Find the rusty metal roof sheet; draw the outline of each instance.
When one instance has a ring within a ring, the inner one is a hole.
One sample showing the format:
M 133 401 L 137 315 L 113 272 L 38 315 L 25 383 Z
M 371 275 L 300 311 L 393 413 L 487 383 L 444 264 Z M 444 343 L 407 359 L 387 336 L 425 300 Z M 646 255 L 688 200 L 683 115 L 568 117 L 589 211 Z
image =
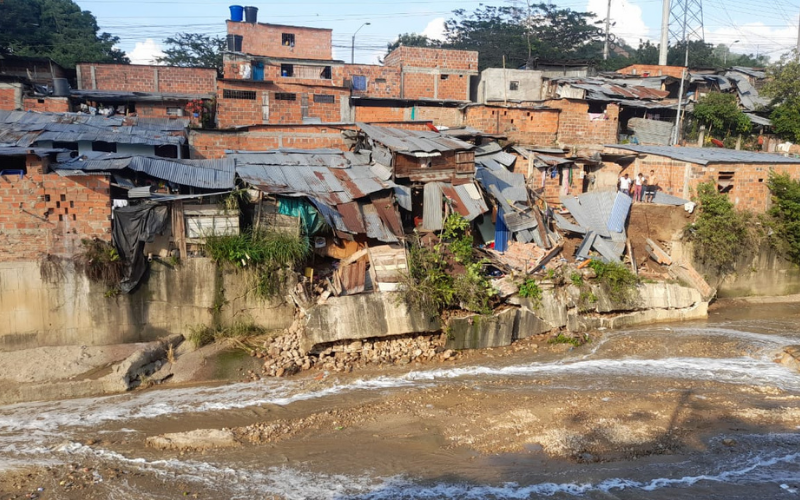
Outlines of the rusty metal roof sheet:
M 370 154 L 367 150 L 358 153 L 348 152 L 332 149 L 314 149 L 308 150 L 286 149 L 253 152 L 249 151 L 227 151 L 225 156 L 236 159 L 238 165 L 267 165 L 290 166 L 313 166 L 335 168 L 348 168 L 352 166 L 362 166 L 371 164 Z
M 371 140 L 382 144 L 394 152 L 403 153 L 437 153 L 453 151 L 469 150 L 473 149 L 474 145 L 434 131 L 421 131 L 375 126 L 362 123 L 358 123 L 359 128 L 369 136 Z
M 454 186 L 448 183 L 438 183 L 442 193 L 458 214 L 470 221 L 489 210 L 479 190 L 471 183 L 462 185 Z
M 188 125 L 188 119 L 150 119 L 120 116 L 105 117 L 78 113 L 41 113 L 0 110 L 0 144 L 22 146 L 29 146 L 38 141 L 56 141 L 63 142 L 94 141 L 130 144 L 161 145 L 169 144 L 178 145 L 186 142 L 185 130 Z
M 117 154 L 107 154 L 102 156 L 96 156 L 92 159 L 84 159 L 80 157 L 68 162 L 52 165 L 55 170 L 79 170 L 87 172 L 96 171 L 109 171 L 127 169 L 138 172 L 142 172 L 153 177 L 182 185 L 208 189 L 230 189 L 234 187 L 235 169 L 235 162 L 231 159 L 201 160 L 188 160 L 163 158 L 143 156 L 129 156 Z

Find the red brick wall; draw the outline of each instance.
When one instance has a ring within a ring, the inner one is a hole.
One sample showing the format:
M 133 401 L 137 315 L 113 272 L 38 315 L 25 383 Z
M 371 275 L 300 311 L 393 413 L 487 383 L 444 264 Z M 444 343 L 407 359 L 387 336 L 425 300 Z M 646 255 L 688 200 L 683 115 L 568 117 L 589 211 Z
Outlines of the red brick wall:
M 91 69 L 93 65 L 95 69 L 96 90 L 107 90 L 137 92 L 190 93 L 202 94 L 215 92 L 217 74 L 216 69 L 142 65 L 98 64 L 80 63 L 78 67 L 78 89 L 94 90 Z
M 299 27 L 258 23 L 254 24 L 241 22 L 235 22 L 228 20 L 227 25 L 227 33 L 243 36 L 242 52 L 254 55 L 285 58 L 300 59 L 328 60 L 332 59 L 331 40 L 333 30 L 305 27 Z M 282 33 L 295 34 L 295 43 L 294 47 L 282 45 Z
M 402 86 L 402 97 L 407 99 L 434 98 L 438 98 L 436 95 L 436 80 L 439 76 L 431 73 L 403 73 L 402 76 L 403 81 Z
M 52 112 L 60 113 L 69 111 L 69 103 L 68 98 L 64 97 L 31 98 L 27 97 L 23 99 L 24 110 L 27 111 Z
M 464 125 L 464 111 L 458 108 L 434 106 L 418 106 L 414 106 L 414 120 L 431 121 L 435 126 L 460 127 Z M 407 119 L 411 119 L 410 112 Z
M 676 66 L 666 66 L 652 65 L 636 64 L 621 69 L 616 72 L 629 75 L 636 75 L 641 76 L 645 73 L 649 73 L 650 76 L 671 76 L 675 78 L 681 78 L 684 67 Z
M 19 109 L 19 104 L 17 101 L 17 93 L 22 91 L 20 89 L 13 87 L 0 87 L 0 110 L 15 110 Z
M 558 128 L 558 143 L 565 146 L 576 147 L 581 151 L 596 149 L 602 149 L 602 144 L 612 144 L 617 142 L 617 137 L 619 106 L 615 104 L 607 104 L 605 118 L 598 120 L 591 120 L 589 113 L 589 104 L 581 100 L 559 99 L 544 102 L 546 106 L 561 109 Z
M 235 132 L 226 132 L 202 130 L 191 130 L 189 139 L 192 158 L 223 158 L 226 150 L 264 151 L 280 148 L 301 148 L 305 149 L 326 148 L 340 149 L 345 151 L 349 149 L 340 132 L 345 129 L 355 129 L 355 126 L 336 126 L 332 127 L 317 124 L 288 126 L 268 125 Z
M 22 180 L 17 176 L 0 176 L 0 261 L 29 260 L 38 258 L 43 252 L 69 257 L 80 248 L 80 239 L 96 237 L 110 242 L 111 220 L 110 185 L 108 176 L 61 177 L 54 173 L 42 174 L 42 162 L 36 155 L 29 155 L 27 173 Z
M 324 123 L 341 122 L 341 100 L 349 98 L 349 90 L 325 85 L 318 86 L 294 84 L 281 82 L 275 84 L 262 82 L 242 81 L 227 81 L 219 81 L 217 108 L 218 128 L 230 128 L 264 123 L 262 112 L 263 94 L 267 93 L 269 105 L 269 123 L 280 124 L 289 124 L 302 123 L 302 108 L 303 96 L 307 96 L 308 104 L 307 116 L 319 118 Z M 256 100 L 224 98 L 224 89 L 252 91 L 256 92 Z M 315 102 L 314 95 L 334 95 L 333 103 Z M 276 100 L 276 93 L 288 93 L 295 94 L 295 100 Z
M 400 68 L 374 65 L 348 65 L 343 67 L 344 78 L 351 79 L 356 75 L 365 76 L 367 79 L 367 91 L 353 91 L 354 95 L 373 97 L 396 98 L 400 98 L 400 83 L 401 73 Z M 382 79 L 386 82 L 377 82 L 376 79 Z
M 443 74 L 434 76 L 438 79 L 437 99 L 452 100 L 469 100 L 469 84 L 470 80 L 469 75 L 461 74 Z
M 434 68 L 473 71 L 477 72 L 478 66 L 478 51 L 467 51 L 417 47 L 400 46 L 389 54 L 384 59 L 384 66 L 407 66 L 423 68 Z
M 299 125 L 263 125 L 240 131 L 191 130 L 189 136 L 191 157 L 196 159 L 209 158 L 207 159 L 224 158 L 226 150 L 264 151 L 280 148 L 300 148 L 304 149 L 331 148 L 346 151 L 351 147 L 344 140 L 341 133 L 344 130 L 356 130 L 356 125 L 347 125 L 301 124 Z M 386 123 L 385 126 L 415 130 L 428 130 L 426 122 L 406 122 L 402 123 Z
M 780 174 L 788 174 L 794 179 L 800 179 L 800 165 L 762 164 L 711 164 L 707 166 L 679 161 L 657 155 L 649 155 L 637 159 L 624 171 L 634 177 L 640 172 L 647 176 L 654 170 L 659 188 L 665 193 L 686 198 L 693 196 L 699 183 L 718 180 L 720 172 L 734 172 L 733 187 L 727 194 L 738 209 L 749 210 L 759 213 L 765 212 L 770 205 L 770 195 L 767 185 L 770 170 Z M 609 148 L 605 150 L 616 153 L 631 154 L 627 150 Z M 688 183 L 686 173 L 688 167 Z
M 183 116 L 188 117 L 189 113 L 186 111 L 187 101 L 180 101 L 178 102 L 171 102 L 167 103 L 163 102 L 159 103 L 136 103 L 136 111 L 139 116 L 149 118 L 168 117 L 167 108 L 171 108 L 175 107 L 183 109 Z
M 369 107 L 359 106 L 354 108 L 355 112 L 355 121 L 360 122 L 365 122 L 369 123 L 374 122 L 380 122 L 405 121 L 406 112 L 407 108 L 395 107 Z
M 556 140 L 559 127 L 559 111 L 554 109 L 545 109 L 474 105 L 466 108 L 465 125 L 472 127 L 491 134 L 503 134 L 508 136 L 509 140 L 519 144 L 534 145 L 552 145 Z

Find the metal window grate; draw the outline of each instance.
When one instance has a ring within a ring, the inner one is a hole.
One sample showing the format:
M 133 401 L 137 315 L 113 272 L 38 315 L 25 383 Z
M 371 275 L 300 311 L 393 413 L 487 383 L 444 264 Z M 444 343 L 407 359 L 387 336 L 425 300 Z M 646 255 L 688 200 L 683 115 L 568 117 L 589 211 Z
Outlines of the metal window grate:
M 313 100 L 316 103 L 334 103 L 335 101 L 335 96 L 333 95 L 321 94 L 315 94 Z
M 297 97 L 295 93 L 276 93 L 275 95 L 275 99 L 278 100 L 292 101 L 296 101 Z
M 223 89 L 223 98 L 228 99 L 256 100 L 256 91 L 233 90 L 227 89 Z

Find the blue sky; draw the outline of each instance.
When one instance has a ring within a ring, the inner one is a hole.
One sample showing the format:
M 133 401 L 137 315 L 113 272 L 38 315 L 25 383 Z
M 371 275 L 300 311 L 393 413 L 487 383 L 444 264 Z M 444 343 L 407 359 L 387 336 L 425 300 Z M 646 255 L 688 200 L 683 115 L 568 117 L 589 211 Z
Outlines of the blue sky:
M 334 58 L 350 61 L 351 36 L 364 22 L 372 23 L 361 28 L 356 37 L 356 62 L 373 63 L 384 53 L 386 44 L 405 32 L 423 33 L 433 37 L 440 33 L 444 20 L 450 17 L 453 10 L 459 7 L 471 12 L 481 4 L 502 5 L 508 3 L 500 1 L 446 0 L 407 0 L 402 2 L 389 0 L 360 1 L 356 0 L 297 0 L 279 3 L 256 2 L 252 0 L 243 4 L 259 7 L 259 22 L 331 28 L 333 32 Z M 165 38 L 177 32 L 199 32 L 218 35 L 224 34 L 225 20 L 229 15 L 230 0 L 75 0 L 82 9 L 91 11 L 97 18 L 102 29 L 120 37 L 120 48 L 128 53 L 134 62 L 144 63 L 156 53 Z M 729 44 L 734 52 L 767 54 L 774 60 L 794 46 L 796 40 L 800 0 L 767 0 L 757 5 L 741 0 L 703 0 L 703 10 L 706 42 Z M 612 0 L 612 32 L 635 46 L 639 39 L 659 40 L 662 0 Z M 607 0 L 561 0 L 553 3 L 576 10 L 595 12 L 600 20 L 606 17 Z

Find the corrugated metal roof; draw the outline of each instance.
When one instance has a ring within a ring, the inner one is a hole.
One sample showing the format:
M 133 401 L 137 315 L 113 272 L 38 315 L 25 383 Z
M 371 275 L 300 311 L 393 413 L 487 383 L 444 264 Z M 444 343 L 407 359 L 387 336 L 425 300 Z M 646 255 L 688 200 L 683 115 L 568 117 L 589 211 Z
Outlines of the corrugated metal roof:
M 423 192 L 423 228 L 429 230 L 443 230 L 443 217 L 442 196 L 441 185 L 436 182 L 429 182 L 424 185 Z
M 118 116 L 107 117 L 76 113 L 41 113 L 0 110 L 0 144 L 23 146 L 29 146 L 37 141 L 59 141 L 63 142 L 96 141 L 131 144 L 161 145 L 168 144 L 178 145 L 186 142 L 185 130 L 188 125 L 188 119 L 152 119 Z
M 405 210 L 412 211 L 411 188 L 407 186 L 395 185 L 394 187 L 394 191 L 396 199 L 400 207 L 404 208 Z
M 235 162 L 230 159 L 204 160 L 187 160 L 160 158 L 143 156 L 127 156 L 115 154 L 109 154 L 104 157 L 88 160 L 78 158 L 69 162 L 53 165 L 54 169 L 93 171 L 111 171 L 127 168 L 134 171 L 141 172 L 156 178 L 182 185 L 208 189 L 230 189 L 234 187 L 235 169 Z
M 740 104 L 746 109 L 752 111 L 769 105 L 770 99 L 759 96 L 758 92 L 753 86 L 745 74 L 731 71 L 726 73 L 725 77 L 734 82 L 739 96 Z
M 370 151 L 363 151 L 358 153 L 348 152 L 332 149 L 315 149 L 307 150 L 285 149 L 255 152 L 245 151 L 227 151 L 225 156 L 236 159 L 238 165 L 313 166 L 335 168 L 348 168 L 352 166 L 363 166 L 371 164 Z
M 527 203 L 528 198 L 524 175 L 510 172 L 506 169 L 492 170 L 481 167 L 477 167 L 475 177 L 485 190 L 491 192 L 490 187 L 495 185 L 501 194 L 504 200 L 511 202 L 522 202 Z
M 618 191 L 607 223 L 608 229 L 616 233 L 621 233 L 625 231 L 625 225 L 632 203 L 632 197 Z
M 564 217 L 558 213 L 556 211 L 553 216 L 557 226 L 562 230 L 569 231 L 581 234 L 586 234 L 587 230 L 581 226 L 570 222 Z
M 598 192 L 585 193 L 576 197 L 562 197 L 561 201 L 575 219 L 579 225 L 587 230 L 591 230 L 601 236 L 610 237 L 611 235 L 607 227 L 607 223 L 616 194 L 613 190 L 612 191 Z
M 367 202 L 359 202 L 363 217 L 364 223 L 366 227 L 366 232 L 367 236 L 385 242 L 397 242 L 398 238 L 394 235 L 384 223 L 378 213 L 375 206 L 371 203 Z
M 609 144 L 608 147 L 633 151 L 638 153 L 662 156 L 682 161 L 705 165 L 713 163 L 773 164 L 800 164 L 800 158 L 788 157 L 776 154 L 718 148 L 677 147 L 632 145 L 628 144 L 613 145 Z
M 658 190 L 655 195 L 653 199 L 653 203 L 658 204 L 664 205 L 681 206 L 686 204 L 690 202 L 690 200 L 685 199 L 667 194 L 662 191 Z
M 566 84 L 572 87 L 587 91 L 592 94 L 586 98 L 596 97 L 601 99 L 602 97 L 644 100 L 659 100 L 668 97 L 670 92 L 642 85 L 632 85 L 622 80 L 610 80 L 599 78 L 593 79 L 562 79 L 556 80 L 562 84 Z
M 71 96 L 84 99 L 102 100 L 121 100 L 135 102 L 151 102 L 174 101 L 182 101 L 198 99 L 210 99 L 214 97 L 213 93 L 206 94 L 188 93 L 168 93 L 146 92 L 129 92 L 98 90 L 80 90 L 72 89 L 70 92 Z
M 394 152 L 405 153 L 423 152 L 428 153 L 470 150 L 474 148 L 472 144 L 432 131 L 419 131 L 375 126 L 362 123 L 358 123 L 359 128 L 367 134 L 372 140 L 382 144 Z
M 457 186 L 447 183 L 437 183 L 445 197 L 456 212 L 467 220 L 471 221 L 483 213 L 487 212 L 488 208 L 479 192 L 475 188 L 472 184 Z M 473 193 L 470 193 L 468 186 L 472 187 L 479 197 L 478 199 L 473 199 Z
M 53 154 L 57 154 L 70 151 L 65 149 L 39 148 L 9 146 L 7 147 L 0 147 L 0 156 L 8 157 L 17 156 L 25 156 L 30 153 L 42 158 Z

